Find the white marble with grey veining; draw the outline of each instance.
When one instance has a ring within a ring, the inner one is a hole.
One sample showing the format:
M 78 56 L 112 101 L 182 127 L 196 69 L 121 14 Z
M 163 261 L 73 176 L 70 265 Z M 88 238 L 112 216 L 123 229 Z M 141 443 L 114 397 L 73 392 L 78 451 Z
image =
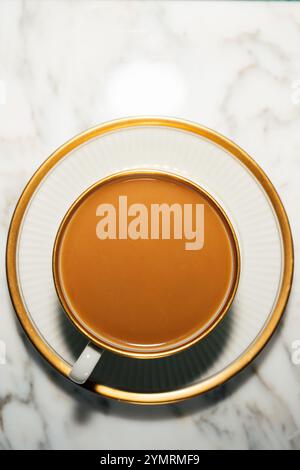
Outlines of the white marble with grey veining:
M 33 348 L 18 326 L 10 303 L 5 276 L 5 244 L 10 217 L 22 188 L 33 172 L 52 151 L 71 136 L 97 123 L 122 116 L 140 114 L 164 114 L 195 120 L 217 130 L 236 141 L 256 159 L 273 181 L 287 209 L 294 236 L 296 262 L 300 248 L 300 91 L 300 3 L 142 1 L 0 0 L 0 259 L 0 346 L 6 344 L 6 364 L 0 363 L 0 449 L 115 449 L 147 448 L 186 449 L 300 449 L 300 366 L 291 361 L 293 340 L 300 340 L 300 306 L 299 269 L 296 263 L 294 286 L 284 321 L 267 347 L 250 367 L 222 387 L 204 396 L 179 404 L 160 407 L 139 407 L 102 399 L 71 384 L 51 369 Z

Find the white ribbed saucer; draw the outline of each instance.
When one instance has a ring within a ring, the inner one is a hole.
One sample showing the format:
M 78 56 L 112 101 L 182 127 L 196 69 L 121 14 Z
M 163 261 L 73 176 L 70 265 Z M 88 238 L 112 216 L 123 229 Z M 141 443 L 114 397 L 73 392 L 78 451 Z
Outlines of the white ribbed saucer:
M 52 277 L 52 252 L 54 240 L 60 223 L 68 208 L 81 193 L 100 179 L 114 173 L 131 169 L 148 169 L 163 170 L 183 176 L 198 184 L 211 193 L 223 207 L 232 221 L 238 237 L 241 251 L 241 274 L 238 290 L 231 310 L 215 330 L 195 346 L 172 357 L 153 360 L 143 360 L 129 359 L 106 352 L 93 376 L 93 382 L 114 389 L 136 393 L 158 393 L 179 390 L 212 378 L 228 368 L 250 349 L 272 316 L 282 285 L 284 258 L 282 234 L 276 212 L 266 192 L 252 171 L 229 151 L 206 138 L 189 131 L 159 124 L 126 126 L 98 135 L 94 134 L 87 140 L 69 152 L 44 174 L 29 200 L 18 231 L 16 265 L 18 286 L 28 320 L 43 343 L 57 358 L 68 366 L 72 365 L 87 342 L 69 321 L 59 305 Z

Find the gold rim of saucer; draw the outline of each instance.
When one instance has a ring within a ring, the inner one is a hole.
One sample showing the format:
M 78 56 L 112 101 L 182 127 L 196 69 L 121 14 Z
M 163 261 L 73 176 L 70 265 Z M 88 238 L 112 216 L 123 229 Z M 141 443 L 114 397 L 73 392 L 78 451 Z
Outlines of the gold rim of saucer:
M 235 296 L 238 285 L 240 273 L 240 253 L 238 241 L 235 231 L 228 216 L 222 207 L 211 194 L 193 182 L 181 176 L 166 171 L 150 170 L 142 169 L 124 171 L 113 174 L 100 180 L 85 190 L 73 203 L 66 213 L 58 229 L 53 247 L 52 264 L 53 277 L 56 290 L 59 299 L 65 311 L 69 318 L 78 330 L 97 346 L 121 355 L 138 359 L 154 359 L 169 356 L 188 348 L 208 335 L 221 321 L 229 310 Z M 60 244 L 66 228 L 71 218 L 84 199 L 99 187 L 116 180 L 120 180 L 128 178 L 139 178 L 137 177 L 150 176 L 157 178 L 165 179 L 182 184 L 191 188 L 199 193 L 212 204 L 226 226 L 226 230 L 229 235 L 232 248 L 233 260 L 233 268 L 231 285 L 229 290 L 224 298 L 222 307 L 205 327 L 188 340 L 162 351 L 143 351 L 125 350 L 100 338 L 90 330 L 85 327 L 78 317 L 70 307 L 61 284 L 59 270 L 59 254 Z
M 162 404 L 180 401 L 206 392 L 222 384 L 247 366 L 258 354 L 266 344 L 276 329 L 287 303 L 292 283 L 294 259 L 292 237 L 288 218 L 280 198 L 271 182 L 259 165 L 243 150 L 233 142 L 215 131 L 198 124 L 184 120 L 172 118 L 150 117 L 135 117 L 110 121 L 87 130 L 77 135 L 57 149 L 38 169 L 34 174 L 23 191 L 15 209 L 11 222 L 8 234 L 6 256 L 6 265 L 8 285 L 11 298 L 18 317 L 25 331 L 36 348 L 50 364 L 67 378 L 71 370 L 71 365 L 63 360 L 47 345 L 39 334 L 29 317 L 22 299 L 17 272 L 17 259 L 18 237 L 23 218 L 32 196 L 42 180 L 53 167 L 66 155 L 74 149 L 89 140 L 112 131 L 139 126 L 150 126 L 174 128 L 200 136 L 218 145 L 227 151 L 243 164 L 244 164 L 261 185 L 266 193 L 278 219 L 281 233 L 283 248 L 283 263 L 281 287 L 272 313 L 260 333 L 244 353 L 233 362 L 215 375 L 201 382 L 177 390 L 155 393 L 140 393 L 121 390 L 88 381 L 84 387 L 106 397 L 137 404 Z

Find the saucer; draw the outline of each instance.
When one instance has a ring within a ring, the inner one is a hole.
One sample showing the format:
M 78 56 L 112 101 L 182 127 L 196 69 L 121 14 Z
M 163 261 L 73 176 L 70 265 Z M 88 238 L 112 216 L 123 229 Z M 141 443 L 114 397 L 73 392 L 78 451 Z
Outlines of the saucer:
M 284 310 L 291 286 L 293 269 L 293 250 L 291 234 L 287 217 L 279 197 L 271 183 L 259 166 L 237 145 L 213 131 L 196 124 L 176 119 L 143 117 L 115 121 L 95 127 L 73 138 L 51 155 L 36 172 L 26 187 L 18 203 L 11 222 L 7 247 L 7 275 L 11 297 L 17 314 L 28 336 L 39 351 L 61 374 L 67 376 L 87 342 L 62 311 L 56 294 L 52 273 L 52 250 L 58 228 L 67 210 L 78 196 L 100 179 L 121 171 L 142 169 L 166 171 L 186 178 L 208 191 L 220 204 L 229 216 L 238 238 L 241 254 L 241 269 L 239 286 L 230 311 L 222 322 L 207 337 L 188 349 L 166 358 L 146 360 L 122 357 L 106 351 L 89 381 L 84 386 L 104 396 L 130 402 L 149 404 L 174 402 L 206 392 L 223 383 L 243 368 L 259 353 L 273 333 Z

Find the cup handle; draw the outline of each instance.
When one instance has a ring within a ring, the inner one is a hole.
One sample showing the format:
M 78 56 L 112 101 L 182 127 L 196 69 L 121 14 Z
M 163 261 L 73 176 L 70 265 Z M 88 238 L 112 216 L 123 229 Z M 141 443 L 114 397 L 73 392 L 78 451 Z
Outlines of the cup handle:
M 91 343 L 88 343 L 87 345 L 80 355 L 73 366 L 69 374 L 69 378 L 74 382 L 78 384 L 84 384 L 90 376 L 101 357 L 103 352 L 98 348 Z

